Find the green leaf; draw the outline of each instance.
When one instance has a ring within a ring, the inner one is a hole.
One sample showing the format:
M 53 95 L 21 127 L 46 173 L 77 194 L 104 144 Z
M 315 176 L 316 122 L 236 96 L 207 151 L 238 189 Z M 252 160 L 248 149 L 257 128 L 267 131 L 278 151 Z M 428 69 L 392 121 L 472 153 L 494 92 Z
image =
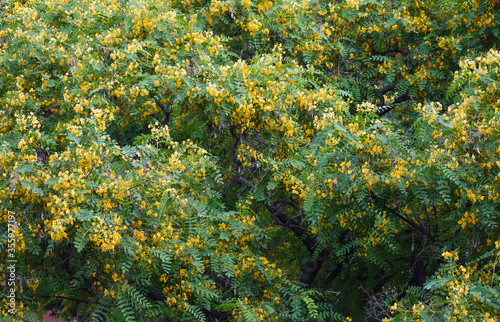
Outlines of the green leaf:
M 74 135 L 76 134 L 70 133 L 69 132 L 68 137 L 69 139 L 77 144 L 79 144 L 81 140 L 81 137 Z
M 13 172 L 16 173 L 20 173 L 29 172 L 33 170 L 33 165 L 31 164 L 25 164 L 16 168 Z

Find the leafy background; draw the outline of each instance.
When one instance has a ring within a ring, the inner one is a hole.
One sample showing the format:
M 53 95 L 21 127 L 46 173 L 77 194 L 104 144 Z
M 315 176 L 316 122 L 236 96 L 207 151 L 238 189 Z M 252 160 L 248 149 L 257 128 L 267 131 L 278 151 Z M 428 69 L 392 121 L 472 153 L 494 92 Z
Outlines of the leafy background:
M 500 53 L 497 48 L 500 32 L 499 0 L 476 1 L 352 0 L 335 3 L 328 1 L 271 1 L 33 0 L 17 2 L 3 0 L 0 24 L 0 183 L 2 268 L 7 268 L 8 212 L 16 213 L 17 304 L 15 315 L 9 314 L 7 278 L 2 276 L 3 315 L 5 320 L 37 321 L 50 309 L 62 319 L 102 321 L 206 321 L 476 320 L 495 321 L 500 305 L 498 268 L 499 159 Z

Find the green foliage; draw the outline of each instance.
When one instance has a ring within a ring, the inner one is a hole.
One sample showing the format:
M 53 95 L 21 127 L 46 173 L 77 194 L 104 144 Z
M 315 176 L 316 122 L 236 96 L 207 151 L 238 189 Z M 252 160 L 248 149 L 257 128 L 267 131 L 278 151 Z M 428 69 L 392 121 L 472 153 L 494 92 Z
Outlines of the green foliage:
M 496 270 L 498 263 L 498 251 L 495 249 L 484 254 L 478 258 L 459 266 L 459 259 L 456 253 L 446 252 L 442 254 L 447 263 L 441 267 L 425 285 L 425 289 L 431 293 L 429 296 L 421 290 L 413 294 L 416 298 L 407 297 L 404 301 L 396 304 L 391 309 L 395 314 L 394 321 L 400 321 L 405 320 L 418 321 L 422 319 L 427 320 L 442 320 L 466 317 L 472 319 L 487 321 L 494 321 L 500 306 L 499 298 L 500 296 L 498 283 L 499 277 Z M 426 301 L 419 303 L 418 299 Z
M 358 0 L 338 2 L 246 0 L 28 1 L 23 2 L 1 1 L 0 38 L 0 221 L 1 266 L 6 268 L 10 248 L 16 252 L 16 308 L 11 312 L 6 301 L 2 313 L 11 319 L 35 321 L 52 308 L 60 318 L 102 321 L 202 320 L 207 321 L 331 321 L 373 319 L 440 320 L 467 317 L 478 320 L 494 320 L 500 306 L 497 269 L 500 186 L 499 113 L 500 56 L 497 45 L 500 34 L 499 0 L 477 1 Z M 4 276 L 0 292 L 5 299 L 10 290 Z

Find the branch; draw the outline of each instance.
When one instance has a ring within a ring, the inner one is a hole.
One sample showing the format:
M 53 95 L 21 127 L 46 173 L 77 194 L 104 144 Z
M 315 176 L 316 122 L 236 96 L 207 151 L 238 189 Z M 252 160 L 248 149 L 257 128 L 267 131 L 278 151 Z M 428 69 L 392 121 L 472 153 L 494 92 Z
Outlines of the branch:
M 332 283 L 334 279 L 338 277 L 342 271 L 344 267 L 344 263 L 341 261 L 339 261 L 332 273 L 327 277 L 324 283 L 325 286 L 327 287 Z
M 296 221 L 289 216 L 282 208 L 277 206 L 275 201 L 268 204 L 266 204 L 266 208 L 271 212 L 271 217 L 275 220 L 275 224 L 286 227 L 292 230 L 295 234 L 304 244 L 311 254 L 313 254 L 316 248 L 317 243 L 316 239 L 311 237 L 305 228 L 304 228 Z
M 416 222 L 402 215 L 395 209 L 393 209 L 385 205 L 383 207 L 387 210 L 406 223 L 413 227 L 427 236 L 433 241 L 434 237 L 425 226 L 420 225 Z
M 155 101 L 156 105 L 162 109 L 162 111 L 164 111 L 166 113 L 170 113 L 170 109 L 168 108 L 163 104 L 159 101 Z
M 332 250 L 332 245 L 329 244 L 321 250 L 317 256 L 314 256 L 318 246 L 318 242 L 316 238 L 312 237 L 310 233 L 296 221 L 287 214 L 278 204 L 288 204 L 297 209 L 301 209 L 294 203 L 287 200 L 280 199 L 272 202 L 270 204 L 266 204 L 267 209 L 271 212 L 271 216 L 275 221 L 276 224 L 286 227 L 293 231 L 309 251 L 311 253 L 311 257 L 308 261 L 299 281 L 309 286 L 312 284 L 324 262 L 328 260 Z
M 68 243 L 67 245 L 61 248 L 61 252 L 60 257 L 63 259 L 62 264 L 65 272 L 72 278 L 75 276 L 78 271 L 71 263 L 71 260 L 73 256 L 73 250 Z
M 167 107 L 163 104 L 158 101 L 155 101 L 156 105 L 165 113 L 165 120 L 163 121 L 155 115 L 154 114 L 152 115 L 151 116 L 157 119 L 161 124 L 163 126 L 167 125 L 170 121 L 170 120 L 172 109 Z
M 234 183 L 238 183 L 242 185 L 252 189 L 256 189 L 256 186 L 254 185 L 246 179 L 238 175 L 232 179 L 230 180 L 223 193 L 222 194 L 222 200 L 225 201 L 230 188 Z
M 329 257 L 331 253 L 332 249 L 331 244 L 328 244 L 319 254 L 315 259 L 311 259 L 307 262 L 306 267 L 299 280 L 300 282 L 310 286 L 314 280 L 322 265 Z
M 404 51 L 397 47 L 396 49 L 391 49 L 384 51 L 380 51 L 372 50 L 372 54 L 382 56 L 387 55 L 392 56 L 396 56 L 397 54 L 401 54 L 405 56 L 409 54 L 407 51 Z
M 241 162 L 238 160 L 237 155 L 237 148 L 239 144 L 241 141 L 241 136 L 240 136 L 236 134 L 234 129 L 233 126 L 230 126 L 229 128 L 231 136 L 234 138 L 235 138 L 235 142 L 233 145 L 233 158 L 234 162 L 239 166 L 237 168 L 241 167 Z
M 386 86 L 377 93 L 377 97 L 379 98 L 379 103 L 376 105 L 380 107 L 386 106 L 385 105 L 385 100 L 384 95 L 389 92 L 395 89 L 396 83 L 396 81 L 395 81 L 391 84 Z
M 401 95 L 394 100 L 391 105 L 385 106 L 384 107 L 385 101 L 384 103 L 383 94 L 380 103 L 376 105 L 382 108 L 377 111 L 376 114 L 380 117 L 384 116 L 386 114 L 391 111 L 395 108 L 397 104 L 407 101 L 410 97 L 407 91 L 406 93 Z M 379 94 L 376 95 L 378 96 L 380 100 L 380 98 Z
M 275 224 L 286 227 L 293 231 L 296 236 L 300 239 L 311 255 L 301 276 L 299 281 L 309 286 L 312 284 L 324 262 L 328 260 L 332 251 L 332 245 L 328 244 L 317 254 L 318 241 L 306 228 L 302 227 L 300 223 L 295 220 L 283 209 L 284 205 L 289 205 L 300 213 L 302 208 L 292 201 L 284 199 L 280 199 L 272 201 L 272 197 L 270 194 L 264 204 L 270 212 Z M 240 175 L 236 174 L 227 184 L 222 194 L 222 200 L 225 201 L 231 187 L 235 184 L 240 184 L 248 189 L 256 189 L 255 185 Z M 229 127 L 230 133 L 235 140 L 233 147 L 233 158 L 237 167 L 231 171 L 241 168 L 241 163 L 237 158 L 237 148 L 242 139 L 242 135 L 237 135 L 233 127 Z M 258 141 L 262 141 L 256 132 L 254 133 Z
M 343 261 L 339 261 L 336 266 L 334 270 L 332 272 L 326 279 L 324 283 L 325 286 L 327 287 L 332 283 L 334 279 L 338 277 L 342 271 L 344 267 L 344 263 Z M 343 230 L 339 237 L 339 244 L 341 245 L 345 245 L 347 233 L 347 231 Z M 354 251 L 354 247 L 351 247 L 347 253 L 346 256 L 352 254 Z
M 258 150 L 262 150 L 264 146 L 264 143 L 258 132 L 254 130 L 253 133 L 258 144 Z
M 366 308 L 367 312 L 371 318 L 375 319 L 379 321 L 382 321 L 383 319 L 379 317 L 379 312 L 376 311 L 377 307 L 381 310 L 380 314 L 384 315 L 384 320 L 388 318 L 391 318 L 391 315 L 385 310 L 384 306 L 380 304 L 376 296 L 375 295 L 371 295 L 362 285 L 358 288 L 361 289 L 368 297 L 368 305 L 371 307 Z M 371 312 L 369 311 L 371 308 Z
M 163 122 L 165 121 L 163 121 L 155 114 L 151 114 L 150 116 L 154 118 L 160 122 L 160 124 L 164 125 L 163 124 Z
M 274 203 L 279 204 L 286 204 L 292 206 L 295 210 L 300 211 L 301 209 L 296 203 L 285 199 L 278 199 L 274 201 Z

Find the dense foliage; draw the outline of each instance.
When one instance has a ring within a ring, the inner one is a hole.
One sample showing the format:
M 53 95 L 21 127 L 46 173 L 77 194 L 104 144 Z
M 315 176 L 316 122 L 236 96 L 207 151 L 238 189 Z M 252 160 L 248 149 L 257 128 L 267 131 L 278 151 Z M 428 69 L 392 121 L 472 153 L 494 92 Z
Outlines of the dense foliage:
M 31 0 L 2 2 L 0 21 L 0 202 L 1 267 L 7 272 L 11 241 L 15 240 L 16 307 L 9 306 L 8 276 L 2 276 L 3 317 L 8 321 L 37 321 L 49 310 L 64 319 L 87 321 L 246 321 L 457 320 L 496 321 L 500 304 L 499 258 L 500 254 L 500 66 L 500 0 L 413 0 L 279 1 L 260 0 Z

